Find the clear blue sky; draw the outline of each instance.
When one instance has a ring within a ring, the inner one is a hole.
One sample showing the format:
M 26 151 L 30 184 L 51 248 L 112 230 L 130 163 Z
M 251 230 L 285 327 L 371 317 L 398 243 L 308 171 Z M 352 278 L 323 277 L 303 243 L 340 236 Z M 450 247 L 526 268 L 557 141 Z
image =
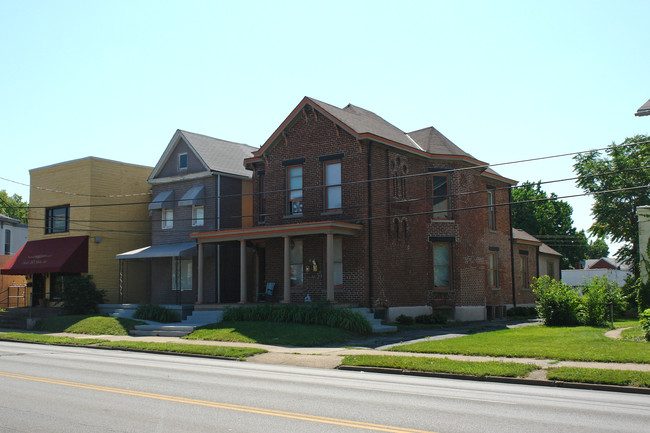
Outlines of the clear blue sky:
M 634 113 L 650 96 L 650 47 L 647 36 L 650 7 L 649 1 L 506 1 L 330 1 L 326 2 L 284 1 L 0 1 L 0 115 L 3 153 L 1 177 L 29 184 L 29 169 L 90 155 L 154 166 L 177 128 L 259 147 L 305 95 L 342 107 L 348 103 L 370 109 L 406 132 L 432 125 L 467 152 L 484 161 L 496 163 L 603 147 L 633 135 L 650 133 L 650 118 L 635 118 Z M 561 179 L 574 176 L 570 157 L 548 161 L 497 167 L 497 172 L 520 181 Z M 577 228 L 590 227 L 590 199 L 568 199 Z M 546 191 L 563 195 L 579 193 L 572 181 L 545 186 Z M 28 188 L 0 179 L 0 188 L 29 198 Z

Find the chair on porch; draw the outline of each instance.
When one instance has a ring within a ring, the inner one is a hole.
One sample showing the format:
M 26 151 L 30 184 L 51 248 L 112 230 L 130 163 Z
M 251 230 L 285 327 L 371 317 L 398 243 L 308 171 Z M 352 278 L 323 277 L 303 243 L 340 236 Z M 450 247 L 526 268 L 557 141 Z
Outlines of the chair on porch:
M 266 284 L 266 287 L 265 292 L 261 293 L 258 294 L 258 302 L 262 302 L 266 301 L 267 297 L 268 296 L 272 296 L 275 287 L 275 283 L 274 282 L 270 282 Z

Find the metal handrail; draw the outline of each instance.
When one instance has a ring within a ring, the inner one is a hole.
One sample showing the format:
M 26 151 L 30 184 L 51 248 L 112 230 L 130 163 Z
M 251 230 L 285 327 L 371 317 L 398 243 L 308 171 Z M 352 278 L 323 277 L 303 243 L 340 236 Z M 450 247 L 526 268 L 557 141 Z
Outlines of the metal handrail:
M 9 300 L 12 299 L 26 299 L 26 285 L 13 285 L 9 285 L 5 290 L 0 291 L 0 295 L 1 294 L 6 292 L 8 294 L 4 298 L 0 299 L 0 303 L 7 303 L 7 308 L 11 307 Z M 23 289 L 23 295 L 17 294 L 19 295 L 9 295 L 9 290 L 13 288 L 18 289 L 17 293 L 20 293 L 20 289 Z M 15 307 L 17 307 L 20 305 L 20 301 L 17 301 Z

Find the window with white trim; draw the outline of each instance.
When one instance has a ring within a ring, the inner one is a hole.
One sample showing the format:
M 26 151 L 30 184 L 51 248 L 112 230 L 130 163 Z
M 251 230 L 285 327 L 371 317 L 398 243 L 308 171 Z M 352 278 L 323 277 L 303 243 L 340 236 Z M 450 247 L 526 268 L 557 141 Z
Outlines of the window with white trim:
M 162 229 L 172 229 L 173 227 L 173 209 L 162 209 L 162 217 L 161 215 L 162 223 Z
M 193 205 L 192 208 L 192 226 L 196 227 L 197 226 L 203 226 L 204 224 L 204 206 L 200 205 Z

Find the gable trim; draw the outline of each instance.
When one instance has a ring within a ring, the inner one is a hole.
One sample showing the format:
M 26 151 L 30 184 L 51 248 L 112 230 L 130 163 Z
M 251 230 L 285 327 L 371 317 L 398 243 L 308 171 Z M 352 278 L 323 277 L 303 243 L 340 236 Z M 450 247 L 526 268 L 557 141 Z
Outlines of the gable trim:
M 148 183 L 155 183 L 156 177 L 159 175 L 163 168 L 168 162 L 173 152 L 181 139 L 201 163 L 206 171 L 210 171 L 209 167 L 196 151 L 186 138 L 181 130 L 177 129 L 151 174 L 148 179 Z

